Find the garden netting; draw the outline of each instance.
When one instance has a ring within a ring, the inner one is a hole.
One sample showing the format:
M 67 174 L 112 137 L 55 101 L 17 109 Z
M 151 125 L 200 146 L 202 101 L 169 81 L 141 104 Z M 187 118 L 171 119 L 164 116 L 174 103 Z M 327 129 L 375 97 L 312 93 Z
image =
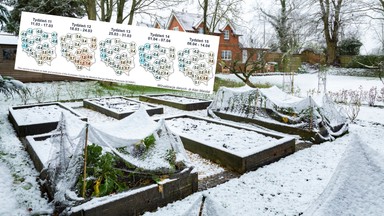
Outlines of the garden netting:
M 292 127 L 302 130 L 314 132 L 322 141 L 331 140 L 345 133 L 348 129 L 348 120 L 347 116 L 342 108 L 337 106 L 326 94 L 315 97 L 309 96 L 305 98 L 301 98 L 285 93 L 275 86 L 263 89 L 245 86 L 238 88 L 233 88 L 221 87 L 218 91 L 213 101 L 207 110 L 209 115 L 219 119 L 217 112 L 231 114 L 229 115 L 239 116 L 251 119 L 256 119 L 261 122 L 271 123 L 273 129 L 273 125 Z
M 202 194 L 204 195 L 198 197 L 182 216 L 194 216 L 198 215 L 207 216 L 225 216 L 234 215 L 229 212 L 229 210 L 225 208 L 210 195 L 208 194 Z
M 79 176 L 83 169 L 83 165 L 84 161 L 83 156 L 87 128 L 88 126 L 88 144 L 92 143 L 103 147 L 103 151 L 111 152 L 129 164 L 134 167 L 135 171 L 151 174 L 171 174 L 179 171 L 185 168 L 189 165 L 189 160 L 179 136 L 171 132 L 163 120 L 156 122 L 151 119 L 144 108 L 141 108 L 133 114 L 121 120 L 96 124 L 87 124 L 79 120 L 67 117 L 63 114 L 57 128 L 51 137 L 52 148 L 49 155 L 48 170 L 49 175 L 55 190 L 54 198 L 56 202 L 66 202 L 70 196 L 70 191 L 73 191 Z M 153 143 L 148 147 L 143 141 L 150 136 Z

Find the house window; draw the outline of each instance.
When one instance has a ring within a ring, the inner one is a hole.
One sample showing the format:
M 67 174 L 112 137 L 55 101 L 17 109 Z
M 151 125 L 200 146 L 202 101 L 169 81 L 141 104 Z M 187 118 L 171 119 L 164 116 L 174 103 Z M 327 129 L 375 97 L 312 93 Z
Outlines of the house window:
M 248 51 L 246 50 L 242 50 L 242 63 L 246 63 L 248 56 Z
M 174 32 L 175 31 L 179 31 L 179 27 L 177 26 L 175 27 L 173 27 Z
M 229 30 L 224 30 L 224 38 L 225 40 L 229 40 Z
M 224 60 L 231 60 L 232 58 L 232 52 L 229 50 L 223 50 L 221 53 L 221 59 Z
M 198 33 L 201 34 L 205 33 L 204 32 L 203 28 L 201 27 L 198 28 Z
M 15 60 L 16 54 L 16 48 L 7 48 L 3 49 L 3 60 Z

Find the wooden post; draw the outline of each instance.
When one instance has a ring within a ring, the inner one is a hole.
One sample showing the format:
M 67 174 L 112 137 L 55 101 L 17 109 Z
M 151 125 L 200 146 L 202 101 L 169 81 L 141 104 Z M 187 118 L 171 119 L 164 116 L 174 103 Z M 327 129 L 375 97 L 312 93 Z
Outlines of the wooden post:
M 203 195 L 201 205 L 200 204 L 199 216 L 202 216 L 203 214 L 204 205 L 206 197 L 207 196 Z
M 311 132 L 312 130 L 313 124 L 312 126 L 313 122 L 313 111 L 312 98 L 313 97 L 309 96 L 310 104 L 310 117 L 309 128 Z
M 84 159 L 83 176 L 83 184 L 82 193 L 82 197 L 85 198 L 86 186 L 86 180 L 87 176 L 86 172 L 87 160 L 87 149 L 88 133 L 88 123 L 86 123 L 86 132 L 85 136 L 84 151 Z

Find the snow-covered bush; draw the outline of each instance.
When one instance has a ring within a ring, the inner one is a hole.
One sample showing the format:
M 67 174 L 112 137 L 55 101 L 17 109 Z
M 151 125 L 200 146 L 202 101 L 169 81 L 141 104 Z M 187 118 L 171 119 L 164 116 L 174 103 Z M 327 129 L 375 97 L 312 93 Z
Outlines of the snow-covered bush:
M 39 103 L 43 102 L 46 98 L 48 90 L 46 87 L 44 88 L 41 86 L 37 86 L 31 90 L 31 97 L 37 101 Z
M 377 98 L 377 87 L 375 86 L 376 87 L 372 87 L 369 91 L 367 99 L 368 99 L 368 105 L 370 106 L 374 106 Z
M 360 90 L 356 90 L 354 91 L 349 91 L 348 95 L 349 97 L 348 103 L 346 105 L 346 111 L 347 115 L 351 122 L 353 122 L 357 117 L 360 111 L 362 100 L 362 91 Z
M 67 84 L 65 85 L 67 94 L 68 94 L 70 100 L 78 99 L 79 97 L 79 85 L 78 87 L 77 82 L 76 82 L 71 85 Z
M 348 97 L 349 93 L 348 93 L 349 91 L 344 89 L 337 92 L 329 92 L 329 96 L 331 97 L 334 102 L 338 103 L 347 104 L 348 102 Z
M 51 91 L 52 89 L 52 93 L 53 99 L 54 97 L 56 101 L 59 101 L 60 100 L 60 96 L 62 91 L 62 87 L 61 83 L 57 82 L 56 83 L 52 83 L 51 87 L 52 85 Z
M 382 87 L 380 91 L 380 97 L 379 95 L 380 101 L 384 102 L 384 87 Z

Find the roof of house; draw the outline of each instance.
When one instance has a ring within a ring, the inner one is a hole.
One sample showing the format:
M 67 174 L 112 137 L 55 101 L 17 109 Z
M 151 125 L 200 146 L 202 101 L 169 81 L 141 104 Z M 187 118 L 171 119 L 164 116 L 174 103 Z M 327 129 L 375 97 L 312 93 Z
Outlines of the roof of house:
M 18 37 L 14 35 L 2 33 L 1 35 L 0 33 L 0 44 L 7 45 L 17 45 L 18 43 Z
M 167 28 L 168 28 L 171 22 L 173 17 L 177 20 L 185 32 L 186 31 L 195 31 L 203 21 L 204 20 L 202 15 L 193 13 L 172 11 L 172 13 L 168 20 L 166 27 Z M 229 25 L 232 29 L 234 33 L 234 34 L 240 35 L 236 33 L 235 33 L 235 29 L 233 25 L 229 22 L 225 20 L 219 22 L 213 31 L 210 29 L 211 32 L 217 33 L 221 33 L 224 29 L 225 27 Z M 207 19 L 207 23 L 211 23 L 212 17 L 208 17 Z
M 191 13 L 184 12 L 180 12 L 172 11 L 172 13 L 170 17 L 166 26 L 168 28 L 171 22 L 173 17 L 176 19 L 183 29 L 185 31 L 195 31 L 195 30 L 194 26 L 203 18 L 202 15 Z
M 159 25 L 161 29 L 165 29 L 167 26 L 166 27 L 168 19 L 167 18 L 157 17 L 155 21 L 153 26 L 156 26 L 157 23 Z

